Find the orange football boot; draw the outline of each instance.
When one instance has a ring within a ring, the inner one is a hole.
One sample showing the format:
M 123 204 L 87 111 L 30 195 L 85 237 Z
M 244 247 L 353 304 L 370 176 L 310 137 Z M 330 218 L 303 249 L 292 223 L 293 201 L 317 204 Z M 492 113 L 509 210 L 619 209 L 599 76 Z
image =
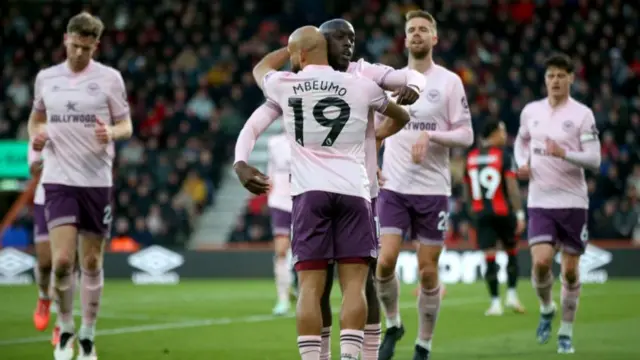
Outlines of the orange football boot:
M 38 299 L 37 305 L 33 315 L 33 320 L 35 328 L 39 331 L 43 331 L 47 329 L 50 319 L 50 310 L 51 300 L 47 299 Z

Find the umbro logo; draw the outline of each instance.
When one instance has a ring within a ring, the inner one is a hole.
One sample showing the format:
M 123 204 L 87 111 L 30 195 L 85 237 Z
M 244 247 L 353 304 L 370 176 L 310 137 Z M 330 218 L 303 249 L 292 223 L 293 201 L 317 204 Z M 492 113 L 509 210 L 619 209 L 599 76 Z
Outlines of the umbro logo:
M 5 248 L 0 251 L 0 284 L 9 284 L 13 285 L 18 284 L 28 284 L 32 283 L 33 279 L 30 274 L 26 274 L 35 266 L 35 258 L 32 256 L 16 249 L 12 248 Z

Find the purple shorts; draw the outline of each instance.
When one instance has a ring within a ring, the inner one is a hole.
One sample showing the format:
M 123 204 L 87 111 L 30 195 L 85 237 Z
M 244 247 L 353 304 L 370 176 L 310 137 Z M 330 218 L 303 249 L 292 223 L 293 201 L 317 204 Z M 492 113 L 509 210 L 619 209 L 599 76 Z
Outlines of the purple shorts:
M 288 237 L 290 235 L 291 227 L 291 212 L 290 212 L 275 208 L 270 208 L 270 216 L 271 220 L 272 232 L 274 236 L 284 236 Z
M 402 236 L 410 231 L 410 240 L 418 240 L 425 245 L 443 245 L 449 216 L 448 206 L 448 197 L 443 195 L 411 195 L 403 194 L 389 190 L 381 189 L 377 203 L 381 234 L 394 234 Z
M 49 236 L 46 219 L 45 218 L 45 205 L 34 204 L 33 210 L 34 226 L 34 242 L 37 243 L 46 242 L 49 240 Z
M 361 197 L 345 195 L 320 191 L 309 191 L 293 197 L 292 222 L 292 250 L 294 262 L 297 270 L 311 270 L 312 266 L 316 269 L 332 260 L 341 261 L 363 260 L 367 261 L 377 257 L 377 243 L 372 221 L 373 217 L 370 202 Z
M 583 254 L 589 237 L 587 223 L 588 216 L 587 209 L 577 208 L 555 209 L 533 208 L 529 208 L 528 211 L 529 220 L 528 225 L 528 237 L 530 246 L 541 243 L 549 243 L 555 246 L 559 245 L 563 251 L 575 254 Z
M 77 187 L 55 184 L 44 184 L 45 194 L 45 216 L 49 230 L 61 225 L 75 225 L 79 231 L 103 236 L 107 237 L 110 233 L 113 214 L 112 213 L 112 188 L 108 187 Z

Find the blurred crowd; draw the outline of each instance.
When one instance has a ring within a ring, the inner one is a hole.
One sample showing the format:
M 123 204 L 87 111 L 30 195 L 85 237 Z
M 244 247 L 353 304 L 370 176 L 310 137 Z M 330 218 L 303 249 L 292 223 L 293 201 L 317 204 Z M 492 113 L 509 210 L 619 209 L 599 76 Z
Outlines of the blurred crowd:
M 126 2 L 106 1 L 68 1 L 66 6 L 11 2 L 0 15 L 3 26 L 2 46 L 3 60 L 0 117 L 0 139 L 27 139 L 26 122 L 31 106 L 33 80 L 38 70 L 64 60 L 62 38 L 68 18 L 84 9 L 100 17 L 107 26 L 96 59 L 121 70 L 127 86 L 135 129 L 132 140 L 118 144 L 116 167 L 117 190 L 114 237 L 129 237 L 144 245 L 152 242 L 177 247 L 186 241 L 201 210 L 214 202 L 224 166 L 230 162 L 235 139 L 248 115 L 264 100 L 252 78 L 250 69 L 264 54 L 285 44 L 288 34 L 296 27 L 310 23 L 317 24 L 332 17 L 343 17 L 351 21 L 357 30 L 356 56 L 398 68 L 406 65 L 403 49 L 403 13 L 419 7 L 412 1 L 354 1 L 350 2 L 298 0 L 270 1 L 184 1 Z M 439 42 L 434 51 L 434 61 L 456 71 L 463 78 L 473 116 L 474 127 L 478 130 L 487 118 L 503 119 L 511 136 L 517 132 L 520 111 L 526 102 L 544 96 L 542 60 L 555 49 L 572 54 L 578 66 L 573 96 L 593 107 L 602 141 L 603 161 L 600 174 L 590 174 L 592 237 L 614 239 L 640 238 L 638 219 L 640 212 L 640 43 L 638 8 L 622 0 L 564 1 L 453 0 L 419 2 L 420 7 L 432 12 L 438 20 Z M 260 197 L 252 199 L 236 224 L 229 241 L 265 241 L 271 239 L 266 201 Z M 464 151 L 454 151 L 452 165 L 454 187 L 451 222 L 452 238 L 466 237 L 469 220 L 460 199 Z

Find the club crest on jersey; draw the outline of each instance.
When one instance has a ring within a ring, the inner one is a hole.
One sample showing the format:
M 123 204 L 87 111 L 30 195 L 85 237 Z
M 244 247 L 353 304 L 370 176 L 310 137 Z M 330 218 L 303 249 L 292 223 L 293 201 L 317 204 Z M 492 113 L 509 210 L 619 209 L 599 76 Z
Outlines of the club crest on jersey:
M 562 125 L 563 130 L 568 132 L 568 131 L 572 130 L 572 129 L 574 126 L 573 122 L 570 120 L 565 120 Z
M 435 103 L 439 102 L 441 96 L 440 92 L 436 89 L 432 89 L 427 92 L 427 98 L 430 102 Z
M 90 95 L 94 96 L 100 93 L 100 88 L 98 84 L 96 83 L 89 83 L 87 87 L 87 93 Z

